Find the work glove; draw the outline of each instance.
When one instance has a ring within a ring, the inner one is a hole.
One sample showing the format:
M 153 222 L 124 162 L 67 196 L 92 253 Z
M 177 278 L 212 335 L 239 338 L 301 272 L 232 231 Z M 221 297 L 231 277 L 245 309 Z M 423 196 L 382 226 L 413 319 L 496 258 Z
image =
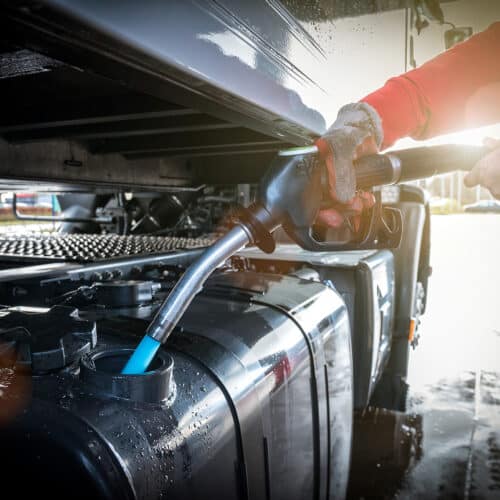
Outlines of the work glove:
M 491 150 L 491 152 L 479 160 L 468 174 L 464 177 L 464 184 L 468 187 L 473 187 L 477 185 L 480 185 L 488 189 L 493 196 L 497 199 L 500 199 L 500 140 L 496 140 L 491 138 L 486 138 L 484 141 L 484 145 Z
M 332 203 L 332 207 L 320 211 L 317 222 L 337 229 L 352 217 L 355 231 L 359 226 L 361 213 L 364 209 L 371 208 L 375 201 L 371 193 L 357 192 L 354 161 L 364 155 L 378 153 L 383 140 L 383 131 L 380 117 L 373 107 L 366 103 L 360 102 L 345 105 L 340 109 L 336 120 L 324 135 L 316 141 L 319 151 L 320 157 L 324 162 L 327 170 L 328 190 Z

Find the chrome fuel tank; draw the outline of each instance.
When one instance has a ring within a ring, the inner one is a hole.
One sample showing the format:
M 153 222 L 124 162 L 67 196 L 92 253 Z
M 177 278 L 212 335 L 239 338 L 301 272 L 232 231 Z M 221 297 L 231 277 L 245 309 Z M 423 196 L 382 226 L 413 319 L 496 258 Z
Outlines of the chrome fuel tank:
M 344 302 L 336 292 L 321 284 L 296 278 L 245 272 L 226 272 L 213 277 L 189 309 L 150 372 L 145 376 L 120 376 L 118 367 L 141 335 L 152 311 L 130 308 L 110 316 L 80 313 L 83 319 L 97 322 L 97 346 L 75 363 L 56 371 L 29 376 L 9 367 L 10 387 L 24 387 L 25 402 L 20 405 L 8 405 L 20 394 L 2 393 L 3 409 L 0 428 L 3 450 L 1 464 L 6 487 L 25 493 L 46 492 L 54 497 L 66 497 L 75 492 L 95 498 L 274 498 L 342 498 L 345 494 L 349 466 L 352 428 L 352 377 L 349 320 Z M 21 485 L 14 477 L 19 466 L 31 481 Z

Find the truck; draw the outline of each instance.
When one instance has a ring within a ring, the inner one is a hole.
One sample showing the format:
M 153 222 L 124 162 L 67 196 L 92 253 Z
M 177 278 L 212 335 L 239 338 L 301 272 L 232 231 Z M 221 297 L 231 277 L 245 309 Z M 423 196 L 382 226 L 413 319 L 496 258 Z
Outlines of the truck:
M 335 99 L 330 87 L 331 38 L 338 18 L 385 12 L 405 18 L 405 2 L 339 2 L 276 0 L 184 0 L 158 1 L 32 0 L 0 2 L 0 96 L 0 189 L 13 194 L 14 216 L 50 226 L 51 231 L 0 234 L 0 426 L 2 491 L 27 496 L 36 494 L 59 498 L 223 498 L 240 499 L 345 498 L 351 459 L 354 411 L 375 408 L 405 411 L 409 355 L 419 341 L 419 319 L 425 311 L 430 273 L 430 211 L 426 193 L 417 186 L 404 184 L 376 190 L 378 227 L 384 223 L 392 238 L 377 231 L 364 241 L 352 227 L 337 231 L 312 227 L 316 240 L 339 242 L 334 252 L 298 245 L 287 230 L 274 232 L 272 249 L 252 245 L 227 258 L 207 280 L 144 375 L 122 375 L 121 369 L 167 296 L 186 271 L 258 195 L 257 186 L 277 153 L 290 147 L 311 145 L 333 119 Z M 26 215 L 15 209 L 16 197 L 23 192 L 56 193 L 61 212 L 55 215 Z

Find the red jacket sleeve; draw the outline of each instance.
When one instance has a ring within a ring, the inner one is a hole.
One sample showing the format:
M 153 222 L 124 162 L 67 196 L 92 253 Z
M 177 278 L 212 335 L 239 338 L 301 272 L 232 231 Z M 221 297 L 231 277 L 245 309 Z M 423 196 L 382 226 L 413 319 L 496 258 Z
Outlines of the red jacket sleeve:
M 421 139 L 466 128 L 500 122 L 500 22 L 496 22 L 485 31 L 450 49 L 416 69 L 387 81 L 383 87 L 362 99 L 375 108 L 381 117 L 384 131 L 384 139 L 383 148 L 390 146 L 398 139 L 406 136 Z

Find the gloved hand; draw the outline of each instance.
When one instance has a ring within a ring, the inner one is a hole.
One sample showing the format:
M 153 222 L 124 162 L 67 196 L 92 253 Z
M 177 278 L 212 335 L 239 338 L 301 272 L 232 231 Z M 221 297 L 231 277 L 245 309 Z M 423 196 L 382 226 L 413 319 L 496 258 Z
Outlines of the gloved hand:
M 497 199 L 500 199 L 500 140 L 496 140 L 491 138 L 484 139 L 484 145 L 488 148 L 492 150 L 492 152 L 483 157 L 464 178 L 464 182 L 467 187 L 473 187 L 479 184 L 480 185 L 488 189 L 493 196 Z
M 329 192 L 332 202 L 332 208 L 320 211 L 317 222 L 332 227 L 340 227 L 348 216 L 354 215 L 355 226 L 359 224 L 359 216 L 364 209 L 373 206 L 375 198 L 369 193 L 356 193 L 356 185 L 355 172 L 353 162 L 364 155 L 377 153 L 383 141 L 383 131 L 380 118 L 374 108 L 363 102 L 344 105 L 340 110 L 336 120 L 324 135 L 316 141 L 322 159 L 325 163 L 328 172 Z

